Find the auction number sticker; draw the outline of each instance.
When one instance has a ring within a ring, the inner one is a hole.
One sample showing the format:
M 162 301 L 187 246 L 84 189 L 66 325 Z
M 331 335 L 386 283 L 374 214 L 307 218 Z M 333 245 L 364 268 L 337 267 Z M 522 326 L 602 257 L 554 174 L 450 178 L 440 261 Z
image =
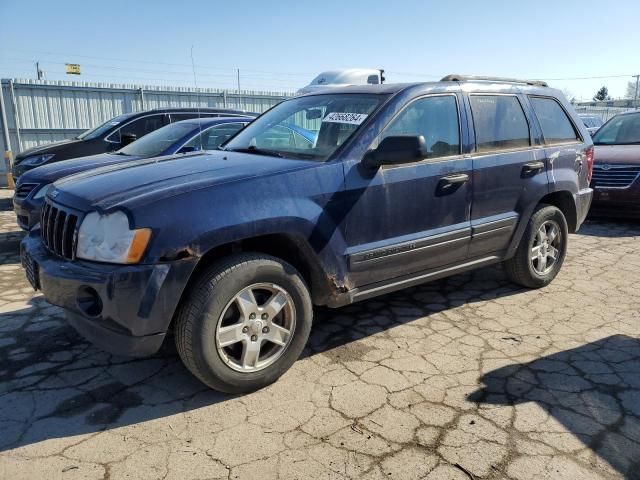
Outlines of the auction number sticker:
M 354 113 L 350 113 L 330 112 L 323 120 L 323 122 L 336 123 L 343 123 L 348 124 L 359 125 L 367 118 L 368 114 Z

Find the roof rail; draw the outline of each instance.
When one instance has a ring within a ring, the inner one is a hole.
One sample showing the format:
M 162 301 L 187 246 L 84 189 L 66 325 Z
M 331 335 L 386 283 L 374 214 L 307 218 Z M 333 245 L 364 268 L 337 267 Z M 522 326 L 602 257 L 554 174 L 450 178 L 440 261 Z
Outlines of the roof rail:
M 504 77 L 483 76 L 467 75 L 462 75 L 452 74 L 446 76 L 441 79 L 441 81 L 488 81 L 508 83 L 516 83 L 546 87 L 548 87 L 547 82 L 539 80 L 527 80 Z

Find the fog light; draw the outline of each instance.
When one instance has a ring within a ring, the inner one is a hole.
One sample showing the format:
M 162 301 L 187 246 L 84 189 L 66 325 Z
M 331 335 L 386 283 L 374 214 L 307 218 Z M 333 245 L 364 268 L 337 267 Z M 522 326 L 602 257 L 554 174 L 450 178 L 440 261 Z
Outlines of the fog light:
M 100 297 L 98 293 L 94 288 L 88 286 L 84 286 L 79 288 L 78 292 L 77 303 L 80 310 L 90 317 L 97 317 L 102 311 L 103 305 Z

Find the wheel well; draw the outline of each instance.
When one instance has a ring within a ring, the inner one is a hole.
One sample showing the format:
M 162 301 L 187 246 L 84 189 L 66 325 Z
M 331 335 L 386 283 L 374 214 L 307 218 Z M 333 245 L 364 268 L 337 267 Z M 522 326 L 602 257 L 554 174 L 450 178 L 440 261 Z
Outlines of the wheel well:
M 567 191 L 560 191 L 551 193 L 543 197 L 539 202 L 555 206 L 562 211 L 567 221 L 569 233 L 575 233 L 577 225 L 577 212 L 575 202 L 572 194 Z
M 324 272 L 317 258 L 315 253 L 305 240 L 291 235 L 281 234 L 270 234 L 250 238 L 212 248 L 201 257 L 184 291 L 187 292 L 191 282 L 195 280 L 203 270 L 218 260 L 234 253 L 247 252 L 254 252 L 267 254 L 281 259 L 292 265 L 302 276 L 309 287 L 312 299 L 314 304 L 325 304 L 328 296 L 335 294 L 335 287 L 332 289 L 330 280 Z

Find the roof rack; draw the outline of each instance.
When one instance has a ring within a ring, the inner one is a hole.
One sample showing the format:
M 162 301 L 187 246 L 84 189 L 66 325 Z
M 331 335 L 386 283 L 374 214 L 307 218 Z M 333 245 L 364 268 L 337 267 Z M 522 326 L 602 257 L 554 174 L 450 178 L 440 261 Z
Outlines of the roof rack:
M 516 83 L 546 87 L 548 87 L 547 82 L 539 80 L 527 80 L 504 77 L 483 76 L 467 75 L 462 75 L 452 74 L 446 76 L 441 79 L 441 81 L 489 81 L 507 83 Z

